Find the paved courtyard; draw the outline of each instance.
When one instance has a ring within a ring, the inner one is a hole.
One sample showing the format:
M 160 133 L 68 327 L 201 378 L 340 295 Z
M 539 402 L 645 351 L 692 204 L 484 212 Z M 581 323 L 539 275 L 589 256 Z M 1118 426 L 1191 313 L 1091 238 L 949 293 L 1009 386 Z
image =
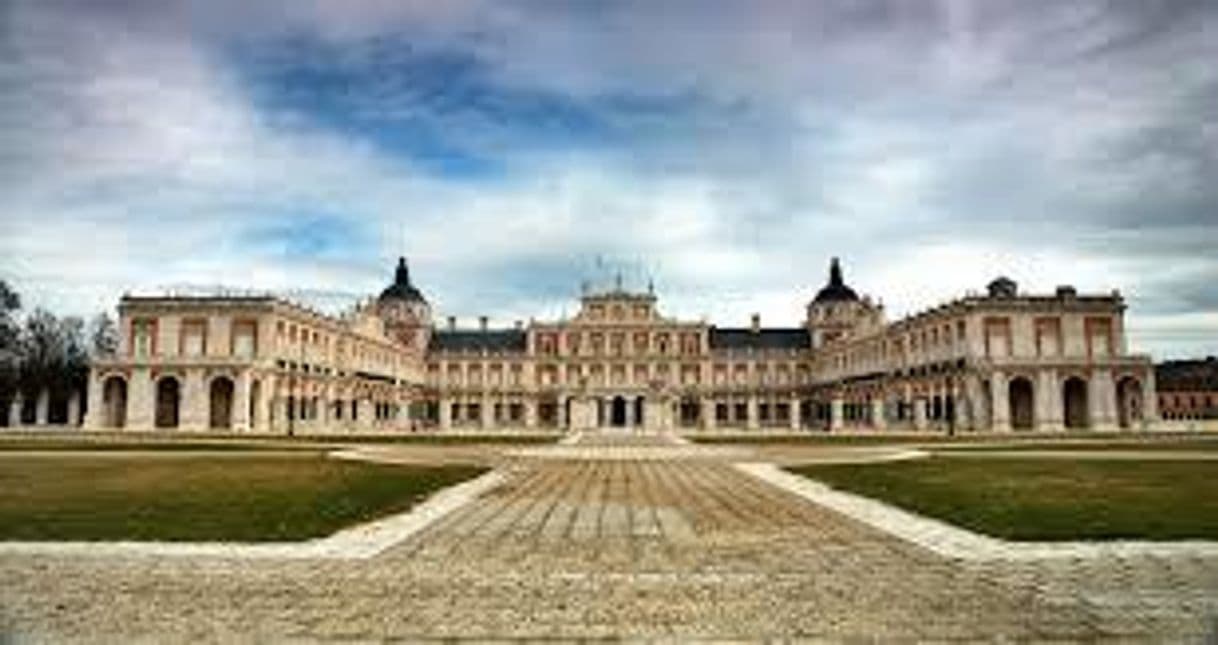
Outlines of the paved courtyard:
M 943 558 L 758 480 L 732 467 L 733 451 L 678 450 L 610 439 L 580 443 L 581 453 L 500 453 L 493 457 L 507 475 L 505 483 L 374 558 L 363 560 L 229 560 L 214 558 L 0 556 L 0 626 L 8 633 L 35 639 L 224 638 L 375 639 L 423 637 L 684 637 L 739 638 L 777 636 L 957 638 L 1086 639 L 1109 637 L 1201 639 L 1218 628 L 1218 557 L 1144 557 L 965 562 Z

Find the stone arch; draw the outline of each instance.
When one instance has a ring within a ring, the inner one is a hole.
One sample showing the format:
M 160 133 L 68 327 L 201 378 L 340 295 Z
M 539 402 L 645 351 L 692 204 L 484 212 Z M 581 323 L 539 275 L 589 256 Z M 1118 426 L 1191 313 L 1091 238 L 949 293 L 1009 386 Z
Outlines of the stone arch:
M 1118 380 L 1117 389 L 1118 423 L 1121 429 L 1133 428 L 1140 424 L 1143 418 L 1142 387 L 1140 381 L 1132 375 L 1126 375 Z
M 108 428 L 125 428 L 127 409 L 127 382 L 125 378 L 116 375 L 106 378 L 103 382 L 103 398 L 104 426 Z
M 1087 381 L 1077 376 L 1073 376 L 1066 379 L 1062 386 L 1063 416 L 1064 424 L 1067 429 L 1083 429 L 1089 427 L 1088 408 L 1089 403 Z
M 155 425 L 159 428 L 174 428 L 178 427 L 180 420 L 181 386 L 177 378 L 170 376 L 165 376 L 157 381 L 156 390 Z
M 1035 420 L 1034 404 L 1035 400 L 1034 386 L 1031 380 L 1022 376 L 1016 376 L 1009 381 L 1008 389 L 1009 416 L 1012 429 L 1019 430 L 1030 430 L 1034 428 Z
M 228 429 L 232 428 L 232 422 L 235 386 L 232 380 L 224 375 L 212 379 L 209 388 L 209 427 L 213 429 Z

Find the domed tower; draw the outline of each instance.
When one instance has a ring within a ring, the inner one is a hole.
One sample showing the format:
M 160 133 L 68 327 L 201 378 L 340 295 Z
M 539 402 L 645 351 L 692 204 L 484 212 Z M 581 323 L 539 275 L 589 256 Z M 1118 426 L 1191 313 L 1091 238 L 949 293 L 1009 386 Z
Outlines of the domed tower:
M 376 303 L 376 310 L 384 325 L 386 335 L 403 345 L 422 353 L 428 345 L 431 327 L 431 311 L 428 303 L 420 291 L 411 284 L 406 259 L 401 257 L 396 269 L 394 282 L 382 291 Z
M 871 302 L 869 298 L 861 299 L 852 288 L 845 284 L 839 259 L 835 257 L 831 259 L 828 282 L 807 306 L 807 325 L 814 349 L 829 343 L 864 334 L 878 326 L 882 327 L 884 318 L 882 306 Z

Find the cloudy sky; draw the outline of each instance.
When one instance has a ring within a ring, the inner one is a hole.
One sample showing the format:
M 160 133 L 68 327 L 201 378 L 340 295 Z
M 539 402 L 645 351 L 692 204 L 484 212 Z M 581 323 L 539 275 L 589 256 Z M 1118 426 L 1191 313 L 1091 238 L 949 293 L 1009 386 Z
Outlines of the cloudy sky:
M 1128 300 L 1132 346 L 1165 357 L 1218 352 L 1218 5 L 1207 0 L 1102 2 L 1032 1 L 602 2 L 201 0 L 197 2 L 4 0 L 0 2 L 0 274 L 34 304 L 86 315 L 113 306 L 122 292 L 186 285 L 225 285 L 291 291 L 334 302 L 379 290 L 401 253 L 440 315 L 489 316 L 499 322 L 572 313 L 582 280 L 603 280 L 617 268 L 638 287 L 652 276 L 667 313 L 739 326 L 756 310 L 767 324 L 794 324 L 825 277 L 829 256 L 842 256 L 852 286 L 883 300 L 894 318 L 966 293 L 1005 273 L 1031 291 L 1071 282 L 1083 291 L 1121 290 Z

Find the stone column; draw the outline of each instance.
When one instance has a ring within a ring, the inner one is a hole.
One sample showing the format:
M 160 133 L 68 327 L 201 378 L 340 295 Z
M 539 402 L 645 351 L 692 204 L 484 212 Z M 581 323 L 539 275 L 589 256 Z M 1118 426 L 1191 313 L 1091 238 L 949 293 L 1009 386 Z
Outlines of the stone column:
M 883 398 L 873 398 L 871 401 L 871 424 L 874 429 L 879 430 L 883 430 L 887 429 L 887 420 L 885 416 L 885 406 Z
M 372 428 L 375 424 L 374 406 L 372 401 L 368 399 L 358 399 L 356 406 L 358 409 L 358 417 L 352 430 L 359 431 L 366 428 Z
M 260 381 L 258 392 L 258 400 L 255 401 L 256 411 L 251 430 L 266 432 L 272 432 L 271 419 L 272 403 L 276 386 L 276 380 L 274 376 L 267 376 Z
M 644 421 L 646 421 L 650 429 L 660 432 L 664 431 L 670 427 L 665 411 L 669 407 L 669 403 L 659 396 L 644 397 Z
M 43 389 L 38 392 L 36 403 L 36 411 L 35 424 L 39 426 L 44 426 L 48 424 L 49 408 L 49 390 Z
M 534 429 L 538 426 L 537 402 L 534 400 L 527 400 L 523 402 L 524 407 L 525 425 L 527 429 Z
M 269 394 L 266 424 L 267 431 L 272 433 L 279 432 L 286 433 L 289 426 L 289 422 L 287 417 L 286 398 L 276 391 L 272 390 Z
M 21 415 L 23 406 L 23 396 L 19 389 L 15 394 L 10 406 L 10 413 L 9 418 L 11 427 L 16 427 L 22 425 Z
M 582 430 L 590 427 L 593 421 L 592 417 L 594 413 L 594 401 L 582 396 L 580 397 L 574 397 L 570 399 L 570 410 L 567 416 L 567 428 L 569 431 L 576 430 Z
M 927 400 L 924 396 L 918 395 L 913 399 L 913 421 L 914 429 L 920 431 L 926 429 L 928 424 L 927 417 Z
M 899 421 L 903 427 L 912 427 L 912 407 L 913 395 L 911 386 L 907 383 L 904 383 L 899 386 L 898 398 L 899 414 L 900 418 Z
M 397 402 L 398 407 L 395 416 L 395 422 L 399 429 L 409 430 L 413 421 L 411 413 L 412 398 L 408 395 L 403 397 L 399 392 L 399 398 Z M 323 419 L 327 419 L 327 415 L 323 415 Z
M 756 395 L 750 395 L 747 401 L 747 428 L 751 430 L 759 428 L 758 401 Z
M 70 427 L 75 428 L 81 426 L 81 393 L 76 391 L 69 392 L 68 405 L 68 415 L 67 422 Z
M 702 417 L 701 422 L 702 427 L 708 430 L 714 430 L 717 424 L 717 420 L 715 415 L 716 411 L 716 403 L 713 397 L 707 397 L 702 400 L 701 407 L 701 413 Z
M 209 427 L 209 409 L 208 384 L 205 380 L 201 369 L 192 369 L 186 371 L 180 383 L 179 418 L 179 429 L 193 431 L 206 431 Z
M 1062 431 L 1064 427 L 1062 394 L 1056 371 L 1052 369 L 1039 371 L 1035 387 L 1036 411 L 1036 429 L 1046 431 Z
M 1142 416 L 1143 420 L 1142 425 L 1142 429 L 1152 429 L 1160 420 L 1158 407 L 1155 372 L 1152 364 L 1146 371 L 1144 378 L 1141 379 L 1142 387 Z
M 801 426 L 801 422 L 800 399 L 797 397 L 791 397 L 789 404 L 789 426 L 791 430 L 796 431 L 800 430 Z
M 991 397 L 992 405 L 990 430 L 996 432 L 1007 432 L 1011 430 L 1010 421 L 1010 410 L 1008 392 L 1008 382 L 1005 374 L 999 371 L 994 371 L 991 375 L 990 381 L 991 387 Z
M 88 404 L 85 414 L 83 427 L 87 430 L 100 430 L 106 425 L 106 412 L 104 404 L 104 382 L 97 372 L 91 370 L 86 391 Z
M 147 368 L 137 368 L 132 371 L 128 384 L 128 413 L 127 418 L 128 426 L 134 430 L 146 431 L 154 429 L 156 399 L 155 398 L 155 385 Z
M 967 404 L 967 424 L 963 426 L 973 431 L 981 429 L 985 422 L 984 397 L 980 379 L 976 374 L 969 373 L 964 379 L 964 394 Z
M 244 371 L 235 379 L 232 406 L 231 424 L 233 432 L 247 432 L 251 431 L 249 415 L 250 405 L 251 375 L 249 371 Z
M 490 397 L 484 395 L 481 399 L 480 410 L 480 417 L 479 424 L 481 429 L 486 430 L 492 427 L 493 423 L 493 404 Z
M 1111 431 L 1117 428 L 1115 384 L 1110 370 L 1105 368 L 1097 368 L 1092 372 L 1092 377 L 1089 381 L 1089 393 L 1088 400 L 1089 404 L 1090 430 Z
M 844 425 L 843 413 L 844 411 L 844 404 L 843 399 L 839 396 L 835 396 L 831 399 L 830 406 L 830 411 L 829 428 L 830 432 L 840 431 Z
M 448 397 L 440 397 L 438 405 L 438 421 L 440 430 L 447 430 L 451 428 L 451 413 L 452 399 Z

